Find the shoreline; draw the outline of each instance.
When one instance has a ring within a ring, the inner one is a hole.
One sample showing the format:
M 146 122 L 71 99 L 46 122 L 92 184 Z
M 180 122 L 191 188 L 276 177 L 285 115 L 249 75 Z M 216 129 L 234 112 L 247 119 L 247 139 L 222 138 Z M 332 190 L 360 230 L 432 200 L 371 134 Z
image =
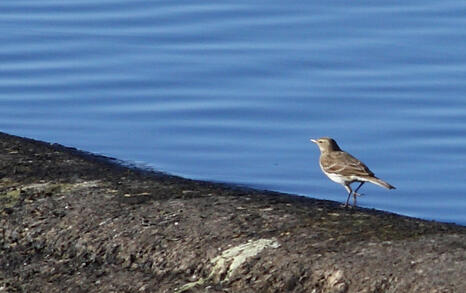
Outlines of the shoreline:
M 462 274 L 466 269 L 465 253 L 466 226 L 419 219 L 373 209 L 360 208 L 344 209 L 338 202 L 226 184 L 187 179 L 157 171 L 122 165 L 119 160 L 59 145 L 0 133 L 0 212 L 1 216 L 0 235 L 0 291 L 70 292 L 75 291 L 108 292 L 114 291 L 143 292 L 258 292 L 371 292 L 395 290 L 401 292 L 466 292 Z
M 6 136 L 34 144 L 52 148 L 58 151 L 70 154 L 70 155 L 101 164 L 108 164 L 112 168 L 124 170 L 130 170 L 137 173 L 155 177 L 159 179 L 163 178 L 176 181 L 177 180 L 188 182 L 194 182 L 203 185 L 216 186 L 220 188 L 230 189 L 234 191 L 241 191 L 246 192 L 261 193 L 274 196 L 281 196 L 303 200 L 319 201 L 342 208 L 344 202 L 338 201 L 315 198 L 310 196 L 291 193 L 251 187 L 245 184 L 240 184 L 217 181 L 212 181 L 200 179 L 193 179 L 179 175 L 172 174 L 168 172 L 155 169 L 153 167 L 142 165 L 128 161 L 122 160 L 115 157 L 105 155 L 91 152 L 73 147 L 66 146 L 58 143 L 52 143 L 27 137 L 23 137 L 6 133 L 0 131 L 0 138 Z M 395 212 L 373 208 L 363 207 L 357 206 L 356 209 L 369 213 L 393 215 L 408 218 L 415 220 L 440 223 L 466 227 L 466 225 L 461 224 L 451 221 L 444 221 L 433 219 L 429 219 L 402 214 Z

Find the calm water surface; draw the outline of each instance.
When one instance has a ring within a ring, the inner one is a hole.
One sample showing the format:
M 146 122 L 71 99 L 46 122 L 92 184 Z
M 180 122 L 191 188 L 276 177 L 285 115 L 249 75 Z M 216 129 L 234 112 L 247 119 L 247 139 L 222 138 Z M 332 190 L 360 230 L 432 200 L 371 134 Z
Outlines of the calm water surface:
M 229 182 L 339 201 L 347 200 L 344 188 L 325 178 L 318 166 L 318 149 L 307 139 L 325 136 L 334 137 L 344 149 L 361 159 L 379 176 L 397 187 L 394 192 L 372 185 L 364 186 L 360 205 L 428 219 L 466 223 L 466 1 L 311 1 L 142 1 L 58 1 L 0 1 L 0 131 L 63 144 L 147 165 L 159 170 L 192 178 Z

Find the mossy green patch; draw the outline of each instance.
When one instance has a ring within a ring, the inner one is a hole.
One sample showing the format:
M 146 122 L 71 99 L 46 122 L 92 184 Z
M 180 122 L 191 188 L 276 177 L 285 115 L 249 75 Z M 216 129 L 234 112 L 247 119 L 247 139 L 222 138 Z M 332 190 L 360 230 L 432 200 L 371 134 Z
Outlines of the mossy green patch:
M 18 201 L 20 197 L 20 190 L 16 189 L 17 190 L 12 190 L 2 194 L 0 194 L 0 207 L 5 208 L 10 208 L 14 206 Z

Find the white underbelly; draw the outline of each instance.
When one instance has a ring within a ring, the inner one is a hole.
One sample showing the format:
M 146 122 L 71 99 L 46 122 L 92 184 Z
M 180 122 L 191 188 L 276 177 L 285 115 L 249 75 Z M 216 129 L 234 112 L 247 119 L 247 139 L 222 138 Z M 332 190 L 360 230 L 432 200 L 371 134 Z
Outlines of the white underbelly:
M 340 184 L 344 184 L 345 182 L 342 178 L 342 177 L 336 174 L 329 173 L 325 173 L 328 177 L 330 179 L 335 182 Z
M 329 173 L 325 173 L 328 177 L 328 178 L 337 183 L 341 184 L 345 184 L 345 182 L 349 183 L 357 181 L 362 182 L 366 182 L 369 181 L 365 178 L 359 177 L 360 176 L 355 176 L 345 177 L 346 181 L 340 176 L 336 174 Z

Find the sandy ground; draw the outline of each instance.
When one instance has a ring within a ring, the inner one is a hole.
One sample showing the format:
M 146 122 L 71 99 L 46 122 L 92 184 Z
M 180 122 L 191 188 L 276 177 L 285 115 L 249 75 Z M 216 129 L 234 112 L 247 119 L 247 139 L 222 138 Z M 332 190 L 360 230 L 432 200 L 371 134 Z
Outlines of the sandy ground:
M 160 173 L 121 166 L 113 159 L 94 155 L 68 148 L 0 133 L 0 292 L 466 292 L 466 227 L 421 220 L 375 210 L 342 208 L 340 203 L 185 179 Z

